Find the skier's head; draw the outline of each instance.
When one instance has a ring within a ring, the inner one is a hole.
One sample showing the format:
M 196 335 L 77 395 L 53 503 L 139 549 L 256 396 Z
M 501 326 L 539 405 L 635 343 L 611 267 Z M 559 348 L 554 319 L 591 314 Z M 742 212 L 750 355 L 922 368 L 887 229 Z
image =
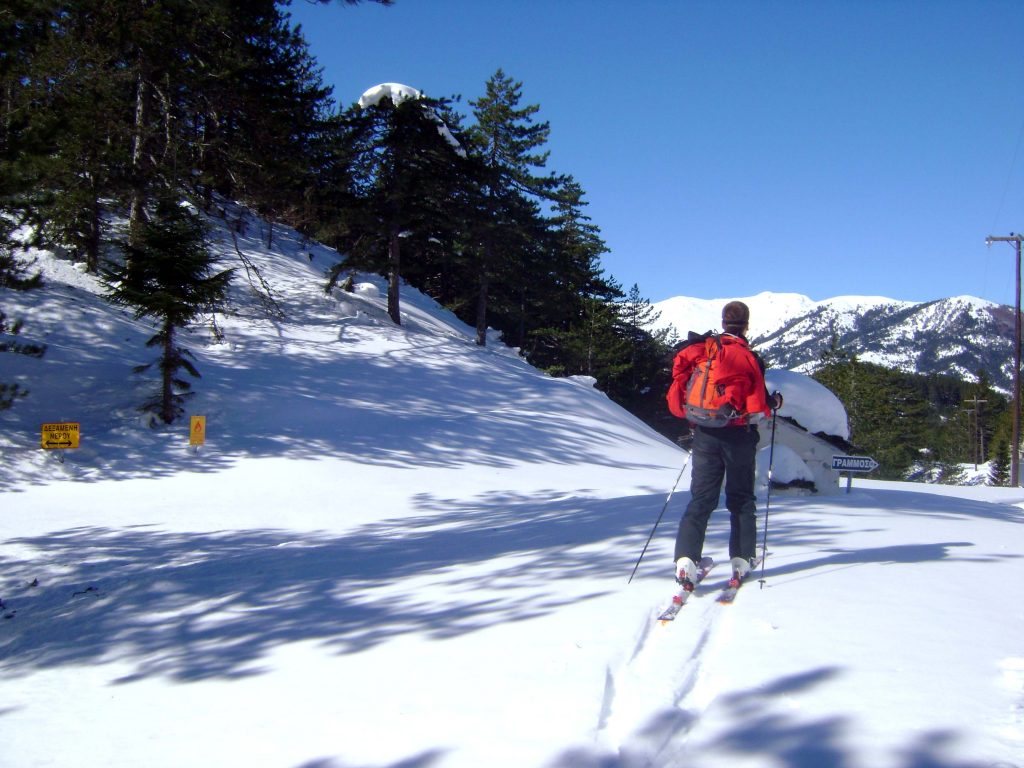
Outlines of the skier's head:
M 749 309 L 747 305 L 739 301 L 731 301 L 724 306 L 722 312 L 722 327 L 726 332 L 741 336 L 745 334 L 749 323 Z

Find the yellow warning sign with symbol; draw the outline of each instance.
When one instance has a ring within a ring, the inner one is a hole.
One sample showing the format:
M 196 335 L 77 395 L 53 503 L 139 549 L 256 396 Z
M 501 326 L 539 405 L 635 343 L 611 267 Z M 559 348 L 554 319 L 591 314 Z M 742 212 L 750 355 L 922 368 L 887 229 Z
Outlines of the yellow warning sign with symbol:
M 204 445 L 205 441 L 206 425 L 206 416 L 191 416 L 190 423 L 190 445 L 195 446 Z
M 45 449 L 75 449 L 79 447 L 80 435 L 80 423 L 48 423 L 41 426 L 41 447 Z

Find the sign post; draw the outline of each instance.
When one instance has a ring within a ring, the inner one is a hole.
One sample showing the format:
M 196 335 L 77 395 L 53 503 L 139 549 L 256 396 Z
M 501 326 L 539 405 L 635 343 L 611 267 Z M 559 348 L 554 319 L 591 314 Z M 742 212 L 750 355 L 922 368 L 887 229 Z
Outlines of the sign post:
M 190 437 L 189 442 L 195 452 L 198 452 L 198 447 L 205 444 L 206 420 L 206 416 L 191 416 L 190 421 Z
M 51 423 L 43 424 L 41 428 L 41 447 L 48 450 L 59 449 L 78 448 L 80 441 L 80 423 L 66 423 Z
M 847 473 L 847 493 L 850 493 L 852 485 L 852 477 L 853 473 L 864 473 L 871 472 L 880 465 L 872 457 L 864 456 L 832 455 L 832 469 L 838 471 Z
M 80 442 L 80 422 L 61 422 L 59 423 L 46 423 L 41 426 L 41 447 L 45 450 L 57 450 L 60 462 L 63 463 L 64 459 L 63 451 L 67 449 L 78 449 Z

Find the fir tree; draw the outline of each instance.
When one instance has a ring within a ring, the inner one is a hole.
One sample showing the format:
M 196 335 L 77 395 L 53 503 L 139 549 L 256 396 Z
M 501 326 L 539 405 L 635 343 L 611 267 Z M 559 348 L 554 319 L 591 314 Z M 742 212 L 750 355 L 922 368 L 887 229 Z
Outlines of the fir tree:
M 9 290 L 22 291 L 40 286 L 42 282 L 40 275 L 27 276 L 24 264 L 15 255 L 20 245 L 14 234 L 22 220 L 16 213 L 15 204 L 26 185 L 27 167 L 19 160 L 27 145 L 25 109 L 25 77 L 28 62 L 36 49 L 45 38 L 51 3 L 40 0 L 11 0 L 6 11 L 0 13 L 0 295 Z M 46 349 L 41 345 L 23 342 L 18 338 L 23 326 L 21 320 L 10 318 L 0 306 L 0 353 L 21 354 L 40 358 Z M 0 411 L 10 409 L 16 400 L 27 395 L 29 390 L 14 382 L 0 382 Z
M 641 295 L 638 284 L 634 283 L 624 299 L 619 305 L 620 321 L 629 347 L 630 377 L 629 386 L 632 393 L 637 393 L 642 386 L 649 384 L 659 368 L 661 359 L 669 345 L 670 332 L 666 329 L 654 329 L 661 314 L 655 310 L 648 299 Z
M 562 346 L 560 363 L 549 368 L 549 372 L 558 375 L 585 375 L 594 377 L 601 390 L 615 389 L 615 383 L 629 371 L 629 346 L 617 328 L 618 315 L 614 304 L 591 297 L 583 299 L 582 306 L 583 314 L 568 332 L 556 335 Z
M 41 286 L 42 280 L 39 274 L 28 276 L 24 265 L 19 262 L 14 253 L 15 244 L 11 234 L 11 222 L 6 217 L 0 216 L 0 290 L 26 291 Z M 35 343 L 24 343 L 18 338 L 23 326 L 21 320 L 12 320 L 0 308 L 0 353 L 9 353 L 25 355 L 31 357 L 42 357 L 46 346 Z M 0 382 L 0 411 L 9 409 L 15 400 L 28 395 L 28 390 L 16 383 Z
M 548 122 L 534 123 L 534 116 L 540 111 L 537 105 L 520 106 L 522 86 L 499 69 L 487 82 L 485 96 L 471 102 L 476 123 L 469 131 L 475 154 L 483 165 L 480 191 L 481 211 L 473 220 L 470 241 L 476 252 L 477 270 L 477 298 L 476 315 L 477 343 L 485 346 L 489 307 L 492 300 L 492 288 L 503 275 L 511 275 L 513 280 L 527 277 L 521 258 L 529 251 L 522 248 L 521 237 L 530 231 L 538 209 L 528 201 L 535 199 L 551 200 L 559 181 L 553 176 L 540 177 L 534 172 L 546 166 L 548 153 L 540 150 L 548 140 L 550 129 Z
M 622 374 L 629 349 L 621 333 L 620 321 L 615 302 L 623 297 L 622 289 L 613 279 L 605 277 L 599 259 L 607 250 L 598 228 L 584 212 L 586 204 L 582 187 L 572 177 L 567 177 L 554 202 L 554 215 L 549 221 L 544 266 L 536 270 L 529 283 L 534 302 L 531 316 L 535 326 L 531 332 L 527 352 L 531 362 L 554 373 L 594 375 L 605 392 L 612 379 Z
M 323 84 L 321 72 L 298 28 L 292 28 L 286 16 L 273 9 L 231 20 L 239 43 L 236 50 L 218 58 L 225 77 L 204 85 L 200 92 L 206 99 L 194 103 L 195 120 L 207 138 L 218 137 L 195 161 L 202 168 L 205 181 L 221 193 L 236 195 L 247 201 L 272 225 L 268 235 L 268 247 L 272 244 L 274 220 L 282 220 L 309 229 L 316 214 L 308 204 L 314 191 L 331 105 L 331 89 Z M 208 101 L 213 94 L 218 96 L 217 103 Z
M 388 313 L 396 324 L 401 324 L 399 292 L 404 244 L 410 239 L 425 244 L 447 218 L 449 204 L 466 177 L 465 154 L 441 117 L 446 107 L 445 101 L 391 94 L 365 106 L 355 105 L 345 115 L 345 124 L 351 146 L 350 155 L 352 188 L 338 237 L 350 257 L 331 272 L 329 289 L 346 269 L 361 265 L 388 275 Z
M 113 303 L 130 307 L 138 318 L 149 317 L 158 323 L 157 333 L 146 342 L 148 347 L 159 347 L 160 394 L 145 406 L 145 410 L 155 412 L 164 423 L 172 423 L 183 411 L 182 404 L 192 385 L 180 376 L 182 369 L 196 379 L 201 375 L 190 360 L 192 354 L 178 343 L 178 334 L 223 299 L 232 270 L 214 272 L 213 260 L 206 246 L 203 223 L 199 215 L 172 196 L 166 195 L 159 199 L 151 215 L 138 224 L 139 232 L 124 245 L 126 256 L 123 267 L 111 266 L 105 273 L 109 298 Z M 143 372 L 154 364 L 150 363 L 136 368 L 135 372 Z
M 44 244 L 66 247 L 95 271 L 104 243 L 111 239 L 105 231 L 103 207 L 125 206 L 134 232 L 150 196 L 169 186 L 200 191 L 208 206 L 215 192 L 246 201 L 265 215 L 303 223 L 310 216 L 307 203 L 317 169 L 318 149 L 330 104 L 328 91 L 300 33 L 291 26 L 280 2 L 235 3 L 225 0 L 197 3 L 187 0 L 84 0 L 71 4 L 18 0 L 27 20 L 4 26 L 6 15 L 0 15 L 0 36 L 12 55 L 0 57 L 0 118 L 0 158 L 6 206 L 31 218 Z
M 824 347 L 819 354 L 819 360 L 824 367 L 842 365 L 853 360 L 855 356 L 841 346 L 839 339 L 839 335 L 833 331 L 829 340 L 828 346 Z
M 67 9 L 56 3 L 32 3 L 34 23 L 21 28 L 20 49 L 0 70 L 0 79 L 5 90 L 4 201 L 6 209 L 32 224 L 41 244 L 63 246 L 95 272 L 98 266 L 101 237 L 101 198 L 110 196 L 123 177 L 118 148 L 123 145 L 118 134 L 125 96 L 124 82 L 115 65 L 117 57 L 108 40 L 113 17 L 103 17 L 98 0 Z
M 995 444 L 991 456 L 991 465 L 989 477 L 989 484 L 995 486 L 1004 487 L 1010 485 L 1011 475 L 1011 451 L 1009 441 L 1003 438 L 999 438 Z
M 937 482 L 944 485 L 951 485 L 955 486 L 962 485 L 966 482 L 967 477 L 966 472 L 961 464 L 947 461 L 941 461 L 937 463 L 938 476 Z

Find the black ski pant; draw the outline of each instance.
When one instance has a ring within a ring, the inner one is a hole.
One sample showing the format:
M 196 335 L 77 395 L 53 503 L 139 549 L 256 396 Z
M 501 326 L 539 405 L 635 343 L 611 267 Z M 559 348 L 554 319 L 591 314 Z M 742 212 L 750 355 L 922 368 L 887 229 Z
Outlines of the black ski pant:
M 679 525 L 675 548 L 675 560 L 685 556 L 697 562 L 701 559 L 707 526 L 712 513 L 718 505 L 724 478 L 725 484 L 726 506 L 730 513 L 731 529 L 729 544 L 729 556 L 750 560 L 756 556 L 756 505 L 755 486 L 756 454 L 759 435 L 755 426 L 739 426 L 716 428 L 696 427 L 692 446 L 690 500 Z

